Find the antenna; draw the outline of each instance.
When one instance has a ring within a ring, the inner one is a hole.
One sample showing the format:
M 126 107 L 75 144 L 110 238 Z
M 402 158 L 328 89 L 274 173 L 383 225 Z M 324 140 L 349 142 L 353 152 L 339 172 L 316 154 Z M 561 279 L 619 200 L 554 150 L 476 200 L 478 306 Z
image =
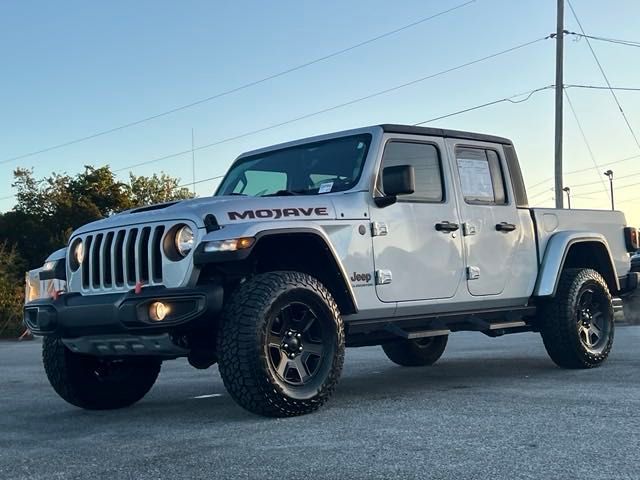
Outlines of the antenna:
M 195 189 L 196 180 L 195 163 L 195 153 L 194 134 L 194 130 L 192 127 L 191 132 L 191 145 L 192 167 L 192 190 L 195 197 L 196 192 Z

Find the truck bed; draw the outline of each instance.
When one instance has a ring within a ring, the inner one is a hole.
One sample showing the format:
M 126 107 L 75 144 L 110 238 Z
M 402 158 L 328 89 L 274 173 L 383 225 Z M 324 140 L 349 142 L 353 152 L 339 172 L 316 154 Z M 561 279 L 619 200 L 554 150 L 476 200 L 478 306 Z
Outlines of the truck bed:
M 605 235 L 619 276 L 625 274 L 629 271 L 630 259 L 625 244 L 623 229 L 626 225 L 625 215 L 619 211 L 576 209 L 570 209 L 531 208 L 531 212 L 538 241 L 538 258 L 542 260 L 549 238 L 558 231 L 588 231 Z

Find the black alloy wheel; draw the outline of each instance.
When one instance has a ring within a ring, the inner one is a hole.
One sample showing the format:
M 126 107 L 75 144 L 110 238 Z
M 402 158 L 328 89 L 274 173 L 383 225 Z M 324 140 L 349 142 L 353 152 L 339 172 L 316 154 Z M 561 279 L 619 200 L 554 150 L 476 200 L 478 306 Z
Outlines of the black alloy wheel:
M 602 353 L 607 343 L 612 327 L 612 323 L 608 316 L 607 298 L 601 292 L 590 286 L 581 291 L 578 301 L 578 308 L 576 314 L 576 322 L 580 340 L 585 349 L 594 354 Z
M 298 302 L 293 302 L 284 306 L 270 321 L 266 347 L 270 367 L 279 380 L 290 386 L 299 386 L 308 384 L 313 381 L 323 365 L 331 355 L 331 348 L 325 349 L 324 344 L 329 341 L 332 333 L 325 331 L 331 327 L 319 318 L 309 306 Z
M 219 372 L 230 395 L 242 407 L 256 414 L 280 417 L 300 415 L 314 411 L 327 401 L 336 387 L 343 365 L 345 342 L 343 322 L 337 305 L 328 289 L 317 279 L 307 274 L 291 271 L 276 271 L 256 275 L 242 283 L 231 296 L 225 307 L 218 337 Z

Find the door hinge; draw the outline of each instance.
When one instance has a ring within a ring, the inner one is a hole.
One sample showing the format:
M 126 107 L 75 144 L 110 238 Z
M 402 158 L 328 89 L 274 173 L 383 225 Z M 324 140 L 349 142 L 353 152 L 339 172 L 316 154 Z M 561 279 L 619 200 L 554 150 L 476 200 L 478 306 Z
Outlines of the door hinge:
M 390 284 L 392 281 L 392 274 L 391 270 L 378 270 L 375 272 L 375 276 L 376 284 L 379 285 L 383 285 Z
M 465 236 L 469 236 L 474 235 L 477 233 L 477 229 L 475 225 L 474 225 L 470 223 L 466 222 L 464 223 L 463 224 L 463 235 Z
M 467 279 L 470 280 L 475 280 L 480 278 L 480 268 L 475 266 L 468 266 L 467 269 Z
M 388 227 L 386 223 L 378 222 L 372 222 L 371 225 L 371 233 L 373 237 L 378 236 L 384 236 L 388 234 Z

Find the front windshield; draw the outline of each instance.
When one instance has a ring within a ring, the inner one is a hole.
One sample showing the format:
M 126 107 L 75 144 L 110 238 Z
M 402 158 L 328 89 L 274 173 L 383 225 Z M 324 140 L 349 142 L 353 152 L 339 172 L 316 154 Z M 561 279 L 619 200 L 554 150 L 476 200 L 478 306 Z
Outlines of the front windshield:
M 348 190 L 356 184 L 360 177 L 371 140 L 371 134 L 362 134 L 295 146 L 248 157 L 240 160 L 231 168 L 218 189 L 216 195 L 274 196 L 278 195 L 321 194 Z

